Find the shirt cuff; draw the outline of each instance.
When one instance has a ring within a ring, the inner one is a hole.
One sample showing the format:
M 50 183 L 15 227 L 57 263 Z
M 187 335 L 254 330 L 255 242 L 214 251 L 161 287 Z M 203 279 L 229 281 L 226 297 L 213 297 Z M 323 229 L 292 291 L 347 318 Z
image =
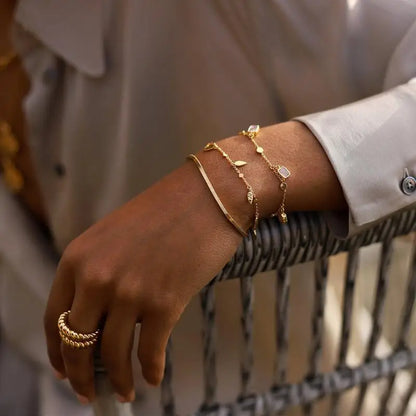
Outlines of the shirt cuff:
M 390 90 L 357 102 L 334 109 L 294 118 L 303 123 L 310 129 L 322 146 L 333 166 L 343 190 L 349 209 L 344 212 L 323 212 L 324 217 L 332 232 L 342 238 L 347 238 L 377 223 L 383 219 L 416 203 L 416 192 L 403 193 L 401 185 L 406 168 L 411 176 L 416 177 L 416 148 L 415 144 L 416 120 L 416 77 L 409 82 Z

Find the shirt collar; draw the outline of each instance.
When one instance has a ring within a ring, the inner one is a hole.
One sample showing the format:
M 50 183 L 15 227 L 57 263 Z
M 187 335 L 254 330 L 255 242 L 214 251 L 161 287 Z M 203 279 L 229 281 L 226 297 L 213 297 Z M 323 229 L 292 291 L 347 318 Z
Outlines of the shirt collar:
M 104 46 L 103 37 L 102 0 L 20 0 L 16 9 L 15 18 L 16 22 L 22 25 L 25 30 L 29 32 L 59 56 L 82 71 L 92 76 L 102 76 L 105 71 Z

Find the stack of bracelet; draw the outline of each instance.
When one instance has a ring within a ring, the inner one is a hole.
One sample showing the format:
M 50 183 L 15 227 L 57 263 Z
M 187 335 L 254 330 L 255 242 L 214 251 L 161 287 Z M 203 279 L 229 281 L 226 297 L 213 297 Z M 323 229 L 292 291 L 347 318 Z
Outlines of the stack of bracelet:
M 271 163 L 264 153 L 264 149 L 258 145 L 255 139 L 260 130 L 260 125 L 251 125 L 247 131 L 242 130 L 239 134 L 243 135 L 249 138 L 256 147 L 256 153 L 262 157 L 272 171 L 278 178 L 280 182 L 280 188 L 284 194 L 278 210 L 273 216 L 278 216 L 281 223 L 287 223 L 287 216 L 285 210 L 285 206 L 287 187 L 286 180 L 290 175 L 290 171 L 284 166 Z M 214 150 L 218 151 L 236 173 L 245 185 L 247 194 L 247 200 L 249 204 L 253 206 L 253 222 L 252 229 L 255 236 L 259 219 L 259 207 L 258 200 L 252 186 L 248 182 L 244 174 L 240 169 L 248 163 L 241 160 L 233 161 L 229 155 L 215 142 L 210 142 L 204 147 L 204 151 L 209 151 Z M 210 191 L 224 215 L 228 220 L 237 230 L 242 236 L 247 236 L 246 232 L 228 212 L 217 194 L 200 161 L 194 154 L 190 154 L 188 158 L 194 161 Z
M 198 157 L 193 154 L 188 155 L 189 159 L 194 161 L 210 191 L 218 205 L 221 210 L 227 219 L 236 229 L 243 237 L 248 236 L 246 232 L 228 212 L 221 200 L 217 194 L 202 165 Z
M 249 204 L 253 205 L 254 213 L 253 227 L 252 228 L 255 235 L 256 233 L 259 217 L 258 200 L 251 185 L 247 181 L 244 175 L 240 170 L 239 167 L 245 166 L 248 163 L 244 161 L 233 161 L 225 151 L 215 142 L 211 142 L 204 147 L 204 151 L 217 150 L 229 164 L 236 173 L 245 185 L 247 190 L 247 200 Z

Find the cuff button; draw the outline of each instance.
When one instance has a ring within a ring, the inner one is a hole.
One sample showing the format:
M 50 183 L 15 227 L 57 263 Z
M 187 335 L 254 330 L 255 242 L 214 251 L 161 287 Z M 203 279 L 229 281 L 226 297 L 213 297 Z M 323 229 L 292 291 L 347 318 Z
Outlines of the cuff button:
M 407 195 L 412 195 L 416 190 L 416 180 L 414 177 L 410 176 L 406 176 L 402 181 L 401 184 L 401 188 L 403 193 Z

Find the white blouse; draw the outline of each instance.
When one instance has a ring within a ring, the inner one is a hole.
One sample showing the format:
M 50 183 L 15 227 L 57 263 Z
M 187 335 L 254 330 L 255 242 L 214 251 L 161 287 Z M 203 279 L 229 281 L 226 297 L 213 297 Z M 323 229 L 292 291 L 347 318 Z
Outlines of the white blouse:
M 56 245 L 60 250 L 84 229 L 182 163 L 185 155 L 200 148 L 210 139 L 230 136 L 251 123 L 266 125 L 304 115 L 300 120 L 311 128 L 329 156 L 341 183 L 350 209 L 350 230 L 346 229 L 347 222 L 335 224 L 334 231 L 344 235 L 414 203 L 416 194 L 406 195 L 399 188 L 405 167 L 416 176 L 416 84 L 409 81 L 416 76 L 416 3 L 412 0 L 248 0 L 196 2 L 191 0 L 172 2 L 149 1 L 81 0 L 20 0 L 16 15 L 17 29 L 16 41 L 32 81 L 32 88 L 26 102 L 30 139 Z

